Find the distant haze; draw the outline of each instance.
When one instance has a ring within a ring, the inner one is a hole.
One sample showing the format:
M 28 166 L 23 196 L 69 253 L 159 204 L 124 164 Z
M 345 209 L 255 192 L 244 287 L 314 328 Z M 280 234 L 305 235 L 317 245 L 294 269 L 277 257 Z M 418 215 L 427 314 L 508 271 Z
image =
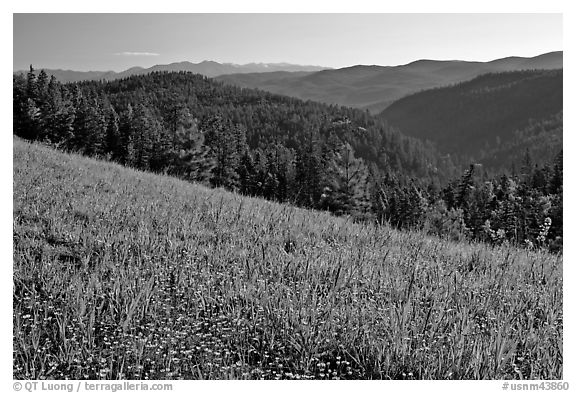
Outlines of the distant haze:
M 296 97 L 302 99 L 366 109 L 374 113 L 380 112 L 395 100 L 412 93 L 422 90 L 465 81 L 484 73 L 534 69 L 563 69 L 563 52 L 553 52 L 529 58 L 517 57 L 508 57 L 487 62 L 443 61 L 421 60 L 404 65 L 391 67 L 377 66 L 357 66 L 332 70 L 326 70 L 313 73 L 268 73 L 223 75 L 215 78 L 226 83 L 242 87 L 256 88 L 274 93 Z
M 562 50 L 562 14 L 14 14 L 14 45 L 13 70 L 25 69 L 32 63 L 36 68 L 65 69 L 80 71 L 122 71 L 135 66 L 147 68 L 156 65 L 186 61 L 196 63 L 208 60 L 224 63 L 246 64 L 251 63 L 285 63 L 340 68 L 359 64 L 395 65 L 404 64 L 420 59 L 486 61 L 511 56 L 531 57 L 544 53 Z
M 38 68 L 34 66 L 35 71 L 44 70 L 49 76 L 53 75 L 59 82 L 74 82 L 92 80 L 111 80 L 125 78 L 134 75 L 146 74 L 152 72 L 174 72 L 185 71 L 203 75 L 209 77 L 215 77 L 228 74 L 236 74 L 259 73 L 274 74 L 278 72 L 288 72 L 292 75 L 300 75 L 328 69 L 324 67 L 296 65 L 285 63 L 253 63 L 242 65 L 227 63 L 223 64 L 211 61 L 205 61 L 198 63 L 185 62 L 155 65 L 149 68 L 137 67 L 132 67 L 121 72 L 107 71 L 82 71 Z M 28 69 L 17 70 L 16 73 L 27 73 Z

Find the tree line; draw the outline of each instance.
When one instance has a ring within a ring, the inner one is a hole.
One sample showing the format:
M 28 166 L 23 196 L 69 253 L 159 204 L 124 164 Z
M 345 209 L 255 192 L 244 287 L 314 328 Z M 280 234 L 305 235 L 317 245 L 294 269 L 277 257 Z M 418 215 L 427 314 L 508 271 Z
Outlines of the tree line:
M 420 229 L 438 235 L 494 242 L 511 242 L 532 247 L 547 247 L 555 251 L 561 250 L 562 224 L 562 156 L 542 167 L 531 164 L 528 153 L 520 174 L 510 173 L 488 178 L 487 172 L 472 166 L 458 178 L 459 169 L 448 157 L 440 155 L 431 145 L 406 136 L 364 111 L 289 98 L 255 90 L 227 86 L 202 76 L 189 73 L 155 73 L 108 82 L 87 82 L 62 84 L 42 71 L 37 73 L 32 68 L 27 75 L 15 75 L 13 81 L 14 134 L 25 139 L 41 141 L 65 150 L 103 158 L 136 168 L 165 174 L 215 187 L 221 187 L 244 194 L 352 216 L 356 219 L 385 221 L 398 228 Z

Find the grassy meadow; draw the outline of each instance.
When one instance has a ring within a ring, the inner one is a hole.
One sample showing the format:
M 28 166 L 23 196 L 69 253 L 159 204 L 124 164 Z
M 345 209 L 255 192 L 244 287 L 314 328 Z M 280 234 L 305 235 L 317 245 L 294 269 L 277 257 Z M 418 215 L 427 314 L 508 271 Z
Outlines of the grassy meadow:
M 399 232 L 385 226 L 355 223 L 348 219 L 241 196 L 58 151 L 14 139 L 13 254 L 13 377 L 19 379 L 535 379 L 561 379 L 563 361 L 562 256 L 504 246 L 450 242 L 412 232 Z

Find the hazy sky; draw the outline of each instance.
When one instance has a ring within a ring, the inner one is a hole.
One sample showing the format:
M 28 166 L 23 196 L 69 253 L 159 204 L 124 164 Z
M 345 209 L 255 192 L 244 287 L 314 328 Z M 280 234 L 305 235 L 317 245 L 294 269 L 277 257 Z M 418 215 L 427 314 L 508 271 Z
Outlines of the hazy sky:
M 420 59 L 449 59 L 486 61 L 508 56 L 532 56 L 562 49 L 562 14 L 14 14 L 13 70 L 26 69 L 31 63 L 36 68 L 56 68 L 80 70 L 111 70 L 120 71 L 136 65 L 146 67 L 180 61 L 199 62 L 205 60 L 243 64 L 251 62 L 286 62 L 298 64 L 330 66 L 336 68 L 359 64 L 397 65 Z

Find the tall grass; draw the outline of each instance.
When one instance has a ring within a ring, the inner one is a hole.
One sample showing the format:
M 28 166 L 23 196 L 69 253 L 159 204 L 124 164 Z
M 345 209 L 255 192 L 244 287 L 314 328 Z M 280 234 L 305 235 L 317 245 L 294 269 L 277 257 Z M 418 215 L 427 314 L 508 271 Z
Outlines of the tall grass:
M 347 219 L 237 195 L 56 151 L 14 140 L 14 166 L 13 378 L 132 379 L 219 379 L 223 378 L 310 379 L 378 378 L 387 379 L 562 379 L 562 257 L 541 252 L 444 241 L 417 233 L 397 232 L 387 227 L 354 223 Z

